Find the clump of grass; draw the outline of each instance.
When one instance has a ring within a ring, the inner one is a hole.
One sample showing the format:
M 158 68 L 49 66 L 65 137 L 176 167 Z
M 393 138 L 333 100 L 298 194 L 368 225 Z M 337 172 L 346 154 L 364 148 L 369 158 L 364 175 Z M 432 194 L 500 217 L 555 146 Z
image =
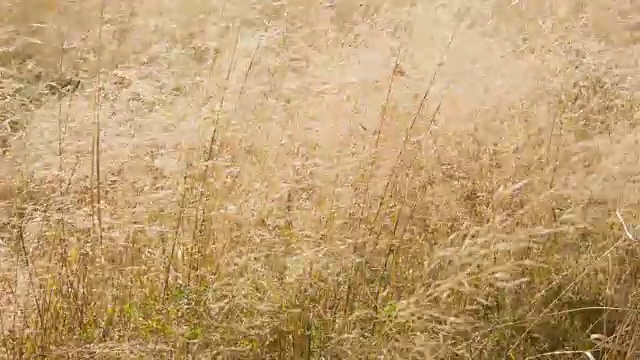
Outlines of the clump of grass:
M 636 351 L 638 253 L 633 224 L 637 216 L 637 123 L 640 107 L 635 80 L 625 76 L 630 66 L 615 54 L 633 54 L 634 47 L 621 48 L 620 41 L 593 43 L 589 34 L 618 31 L 576 22 L 568 33 L 565 8 L 453 3 L 435 8 L 412 2 L 393 3 L 380 0 L 359 7 L 346 1 L 320 5 L 303 1 L 251 6 L 244 4 L 128 2 L 51 2 L 47 8 L 33 2 L 0 4 L 7 22 L 1 57 L 2 102 L 27 105 L 3 107 L 0 120 L 15 123 L 0 168 L 1 311 L 2 355 L 11 358 L 364 358 L 537 358 L 600 353 L 606 359 Z M 571 13 L 584 18 L 589 14 L 576 6 Z M 543 30 L 531 26 L 544 14 Z M 15 45 L 29 38 L 36 48 Z

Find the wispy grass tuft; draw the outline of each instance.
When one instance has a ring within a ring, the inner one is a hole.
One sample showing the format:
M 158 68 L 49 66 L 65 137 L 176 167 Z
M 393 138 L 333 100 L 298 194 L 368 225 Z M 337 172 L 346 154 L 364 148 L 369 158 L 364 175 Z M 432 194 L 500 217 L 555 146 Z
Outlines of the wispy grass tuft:
M 256 3 L 28 0 L 0 3 L 0 356 L 10 358 L 245 358 L 266 359 L 423 358 L 454 359 L 627 358 L 638 353 L 638 205 L 639 121 L 637 5 L 596 1 L 486 2 L 352 1 Z

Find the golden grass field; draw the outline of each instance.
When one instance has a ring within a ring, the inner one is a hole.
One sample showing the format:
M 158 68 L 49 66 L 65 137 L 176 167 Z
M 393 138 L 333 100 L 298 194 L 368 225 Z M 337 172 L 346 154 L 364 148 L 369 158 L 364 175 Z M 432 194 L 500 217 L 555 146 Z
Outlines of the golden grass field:
M 640 350 L 640 182 L 640 4 L 632 0 L 497 1 L 335 0 L 238 1 L 4 0 L 0 12 L 0 355 L 12 359 L 633 359 Z

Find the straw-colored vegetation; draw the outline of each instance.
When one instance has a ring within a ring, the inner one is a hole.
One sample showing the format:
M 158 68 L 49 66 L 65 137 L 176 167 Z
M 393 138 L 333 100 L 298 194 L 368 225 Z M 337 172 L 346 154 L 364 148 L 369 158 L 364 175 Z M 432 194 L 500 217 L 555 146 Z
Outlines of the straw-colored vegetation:
M 11 0 L 0 3 L 0 326 L 3 358 L 94 359 L 120 358 L 333 359 L 436 359 L 631 358 L 640 343 L 640 244 L 635 240 L 640 206 L 640 6 L 633 0 L 443 1 L 380 0 L 364 1 L 131 1 Z

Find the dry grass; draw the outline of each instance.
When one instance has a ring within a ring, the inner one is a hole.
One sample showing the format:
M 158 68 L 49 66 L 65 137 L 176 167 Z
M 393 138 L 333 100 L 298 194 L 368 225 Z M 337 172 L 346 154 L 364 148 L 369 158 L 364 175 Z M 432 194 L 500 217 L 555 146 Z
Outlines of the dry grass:
M 634 1 L 530 1 L 428 2 L 377 0 L 367 2 L 290 0 L 283 2 L 133 1 L 10 0 L 0 4 L 0 145 L 4 149 L 0 164 L 0 327 L 3 358 L 271 358 L 296 359 L 401 358 L 474 359 L 577 358 L 624 358 L 638 351 L 640 332 L 640 251 L 634 228 L 640 214 L 640 99 L 639 95 L 640 9 Z

